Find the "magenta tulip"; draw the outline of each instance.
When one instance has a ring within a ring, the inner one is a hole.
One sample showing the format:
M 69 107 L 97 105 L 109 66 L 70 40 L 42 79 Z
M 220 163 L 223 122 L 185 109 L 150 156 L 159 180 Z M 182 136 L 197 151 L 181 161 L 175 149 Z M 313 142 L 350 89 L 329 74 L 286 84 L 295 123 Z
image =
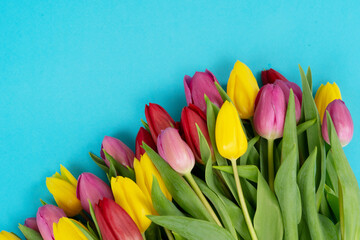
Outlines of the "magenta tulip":
M 204 112 L 206 112 L 206 103 L 204 97 L 205 94 L 213 103 L 219 107 L 224 103 L 215 85 L 215 82 L 219 83 L 218 82 L 214 75 L 210 71 L 206 69 L 205 72 L 196 72 L 193 77 L 186 75 L 184 78 L 184 85 L 187 104 L 193 104 L 200 108 Z
M 336 99 L 330 103 L 327 107 L 323 118 L 322 129 L 322 134 L 325 141 L 330 144 L 328 132 L 327 117 L 326 111 L 328 111 L 330 115 L 334 125 L 337 134 L 339 139 L 342 146 L 346 146 L 351 140 L 353 135 L 354 129 L 353 121 L 350 113 L 344 102 L 340 99 Z
M 113 197 L 111 189 L 106 183 L 92 173 L 83 173 L 79 176 L 78 180 L 77 189 L 76 191 L 77 197 L 80 201 L 83 208 L 85 210 L 89 213 L 90 213 L 89 203 L 89 199 L 91 203 L 93 208 L 99 201 L 100 200 L 104 198 L 113 199 Z
M 271 83 L 271 84 L 275 82 L 277 80 L 288 81 L 283 75 L 271 68 L 269 70 L 265 70 L 261 72 L 261 78 L 263 85 L 265 85 Z
M 142 147 L 142 143 L 144 142 L 154 150 L 156 151 L 157 150 L 156 145 L 151 135 L 145 128 L 141 127 L 136 137 L 135 144 L 135 154 L 137 159 L 140 160 L 142 155 L 146 152 L 145 151 Z
M 53 205 L 45 205 L 41 207 L 38 210 L 36 217 L 36 221 L 39 231 L 41 235 L 44 240 L 54 240 L 53 229 L 53 223 L 58 223 L 59 219 L 66 216 L 63 210 Z
M 37 225 L 36 218 L 34 217 L 30 218 L 27 218 L 25 221 L 24 226 L 25 226 L 34 230 L 38 232 L 39 232 L 38 226 Z
M 282 137 L 284 128 L 285 117 L 286 113 L 286 104 L 284 94 L 281 88 L 277 85 L 271 84 L 267 84 L 261 88 L 257 96 L 255 103 L 255 111 L 253 119 L 255 129 L 258 134 L 264 138 L 272 140 Z
M 105 136 L 102 143 L 101 148 L 100 154 L 102 159 L 104 160 L 107 166 L 110 166 L 110 163 L 108 159 L 107 160 L 103 151 L 104 150 L 118 162 L 124 166 L 133 168 L 133 164 L 134 158 L 135 156 L 133 152 L 128 146 L 118 139 L 112 137 L 106 136 Z
M 158 138 L 157 146 L 160 156 L 177 172 L 183 175 L 190 173 L 193 168 L 195 164 L 195 159 L 193 153 L 188 145 L 182 139 L 179 134 L 178 130 L 173 128 L 167 128 L 162 131 Z

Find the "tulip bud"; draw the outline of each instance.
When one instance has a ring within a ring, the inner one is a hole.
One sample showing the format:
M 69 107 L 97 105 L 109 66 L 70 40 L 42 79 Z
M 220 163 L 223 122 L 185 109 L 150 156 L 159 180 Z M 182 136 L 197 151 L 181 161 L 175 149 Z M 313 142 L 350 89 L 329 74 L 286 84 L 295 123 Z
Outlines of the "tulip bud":
M 145 106 L 145 111 L 146 119 L 147 121 L 149 126 L 150 132 L 155 143 L 157 143 L 157 140 L 158 136 L 161 132 L 161 130 L 163 130 L 169 127 L 176 127 L 175 121 L 172 119 L 170 115 L 166 112 L 164 108 L 157 104 L 149 103 L 150 104 Z
M 233 70 L 231 72 L 228 82 L 227 89 L 227 93 L 231 99 L 235 106 L 239 114 L 242 119 L 248 119 L 252 117 L 254 113 L 254 104 L 259 88 L 256 80 L 250 69 L 243 63 L 239 61 L 237 61 L 234 66 Z
M 285 117 L 286 113 L 286 106 L 284 94 L 280 87 L 277 85 L 271 84 L 267 84 L 261 88 L 257 97 L 254 117 L 253 119 L 254 123 L 254 127 L 257 133 L 264 138 L 271 140 L 276 139 L 282 137 L 284 128 Z
M 12 233 L 5 231 L 1 231 L 0 234 L 0 240 L 22 240 L 18 237 L 13 233 Z
M 60 168 L 60 174 L 56 172 L 52 177 L 46 178 L 46 185 L 49 191 L 53 196 L 58 206 L 63 209 L 67 216 L 71 217 L 79 214 L 82 209 L 80 201 L 76 198 L 76 191 L 77 181 L 74 177 L 66 168 L 61 165 Z
M 158 151 L 160 155 L 174 170 L 182 175 L 184 175 L 191 172 L 195 164 L 195 159 L 193 154 L 190 148 L 182 139 L 179 134 L 178 130 L 172 128 L 168 128 L 163 130 L 159 136 L 157 145 Z
M 53 224 L 54 238 L 56 240 L 67 240 L 71 239 L 82 240 L 88 240 L 88 239 L 85 235 L 74 223 L 75 222 L 81 227 L 85 230 L 87 231 L 86 227 L 79 222 L 75 220 L 64 217 L 62 217 L 58 222 Z
M 196 125 L 199 127 L 202 133 L 206 139 L 211 151 L 213 151 L 212 146 L 208 132 L 206 120 L 206 115 L 201 111 L 202 110 L 191 103 L 188 107 L 184 107 L 182 111 L 181 118 L 181 128 L 184 134 L 184 137 L 187 143 L 193 152 L 197 161 L 200 163 L 203 163 L 201 158 L 200 145 L 199 138 Z
M 77 197 L 81 202 L 83 209 L 89 213 L 90 213 L 89 202 L 88 203 L 89 199 L 91 203 L 93 208 L 101 199 L 106 198 L 113 199 L 112 193 L 110 187 L 103 181 L 92 173 L 84 173 L 79 176 L 78 180 L 77 191 Z
M 283 75 L 271 68 L 269 70 L 265 70 L 261 72 L 261 78 L 263 85 L 265 85 L 271 83 L 271 84 L 275 82 L 277 80 L 285 81 L 286 82 L 288 81 Z
M 53 228 L 53 224 L 58 222 L 60 218 L 65 217 L 67 217 L 66 216 L 63 210 L 55 206 L 51 205 L 45 205 L 39 208 L 36 216 L 36 220 L 39 231 L 41 235 L 44 240 L 52 240 L 54 239 Z
M 193 104 L 200 108 L 204 112 L 206 112 L 206 103 L 204 97 L 205 94 L 215 105 L 219 107 L 222 105 L 223 101 L 215 85 L 215 82 L 219 83 L 218 82 L 214 75 L 210 71 L 206 69 L 205 72 L 196 72 L 193 77 L 185 75 L 184 80 L 184 84 L 186 99 L 188 105 Z
M 111 179 L 111 186 L 112 190 L 116 203 L 120 205 L 130 216 L 136 224 L 141 233 L 144 233 L 151 223 L 150 219 L 147 218 L 146 215 L 153 215 L 157 214 L 153 207 L 151 199 L 149 199 L 145 193 L 140 189 L 138 185 L 129 178 L 125 178 L 121 176 L 116 177 Z
M 329 82 L 325 85 L 321 84 L 321 86 L 319 87 L 315 96 L 315 101 L 319 114 L 321 122 L 323 122 L 323 118 L 325 114 L 325 110 L 329 103 L 336 99 L 340 99 L 341 101 L 341 95 L 340 90 L 336 83 L 330 84 Z
M 347 145 L 351 140 L 353 135 L 354 129 L 353 121 L 350 113 L 344 102 L 341 100 L 337 99 L 328 104 L 326 109 L 329 113 L 333 122 L 336 132 L 341 143 L 343 147 Z M 328 132 L 327 117 L 326 111 L 325 111 L 322 124 L 322 134 L 325 141 L 330 144 Z
M 97 221 L 103 240 L 123 239 L 130 240 L 141 240 L 143 239 L 139 230 L 135 223 L 125 210 L 112 200 L 105 198 L 99 201 L 99 203 L 95 205 L 95 214 Z
M 144 142 L 154 150 L 156 151 L 157 150 L 156 145 L 151 135 L 145 128 L 141 127 L 136 137 L 136 143 L 135 147 L 136 153 L 136 158 L 139 159 L 141 158 L 141 154 L 142 156 L 145 152 L 145 151 L 142 147 L 142 143 Z
M 112 137 L 106 136 L 105 136 L 102 143 L 101 148 L 100 154 L 102 159 L 104 160 L 107 166 L 111 166 L 109 161 L 106 157 L 103 151 L 104 150 L 118 162 L 124 166 L 133 168 L 133 161 L 134 157 L 135 157 L 133 152 L 128 146 L 118 139 Z
M 233 104 L 227 101 L 226 100 L 219 112 L 216 120 L 215 133 L 215 138 L 217 147 L 219 152 L 221 156 L 230 160 L 235 160 L 241 156 L 246 152 L 247 148 L 247 139 L 243 128 L 241 125 L 240 119 L 237 111 Z
M 299 86 L 295 83 L 288 81 L 276 80 L 274 83 L 274 84 L 279 86 L 282 90 L 284 94 L 286 105 L 287 106 L 289 100 L 290 90 L 291 89 L 293 90 L 294 94 L 295 102 L 296 122 L 298 123 L 300 119 L 301 115 L 301 110 L 302 96 L 302 92 Z
M 158 171 L 147 154 L 148 153 L 144 153 L 141 157 L 140 161 L 136 159 L 134 161 L 134 167 L 136 178 L 136 182 L 144 194 L 146 194 L 149 199 L 151 199 L 151 194 L 152 188 L 153 178 L 154 176 L 157 180 L 159 184 L 160 188 L 167 199 L 171 201 L 172 198 L 165 185 Z
M 38 226 L 37 225 L 36 218 L 34 217 L 30 218 L 27 218 L 25 221 L 24 226 L 25 226 L 34 230 L 38 232 L 39 232 Z

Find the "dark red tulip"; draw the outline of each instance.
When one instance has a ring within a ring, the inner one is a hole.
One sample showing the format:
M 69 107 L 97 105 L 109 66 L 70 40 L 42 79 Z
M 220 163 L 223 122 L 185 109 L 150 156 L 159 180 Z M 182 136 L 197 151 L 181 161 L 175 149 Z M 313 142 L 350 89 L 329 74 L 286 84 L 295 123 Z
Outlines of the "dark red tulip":
M 145 152 L 145 151 L 142 147 L 142 143 L 144 142 L 154 150 L 156 151 L 157 149 L 156 145 L 151 135 L 145 128 L 141 127 L 138 132 L 138 133 L 136 137 L 135 149 L 136 153 L 135 154 L 137 159 L 140 160 L 142 154 L 143 155 Z
M 283 75 L 271 68 L 269 70 L 265 70 L 261 72 L 261 78 L 263 85 L 265 85 L 269 83 L 273 83 L 277 80 L 278 80 L 288 81 Z

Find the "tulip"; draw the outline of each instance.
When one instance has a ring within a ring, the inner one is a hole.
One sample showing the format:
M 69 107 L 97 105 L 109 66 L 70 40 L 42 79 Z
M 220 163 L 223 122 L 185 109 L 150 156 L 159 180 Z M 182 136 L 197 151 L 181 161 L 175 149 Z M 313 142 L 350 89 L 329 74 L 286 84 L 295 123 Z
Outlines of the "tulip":
M 74 223 L 75 222 L 81 227 L 85 230 L 87 231 L 86 227 L 84 226 L 79 222 L 75 220 L 64 217 L 63 216 L 58 222 L 53 224 L 54 238 L 56 240 L 67 240 L 71 239 L 82 240 L 88 240 L 88 239 L 85 235 Z
M 342 100 L 337 99 L 328 104 L 326 109 L 329 113 L 333 122 L 336 132 L 341 143 L 343 147 L 347 145 L 351 140 L 353 135 L 354 129 L 353 121 L 349 111 L 345 104 Z M 325 141 L 330 144 L 328 132 L 327 118 L 326 111 L 325 112 L 322 124 L 322 134 Z
M 285 81 L 286 82 L 288 81 L 283 75 L 271 68 L 269 70 L 265 70 L 261 72 L 261 78 L 263 85 L 265 85 L 271 83 L 271 84 L 275 82 L 277 80 Z
M 18 237 L 13 233 L 12 233 L 5 231 L 1 231 L 0 234 L 0 240 L 22 240 Z
M 99 201 L 99 203 L 95 205 L 95 214 L 97 221 L 103 240 L 125 239 L 128 240 L 141 240 L 143 239 L 139 230 L 135 223 L 125 210 L 112 200 L 105 198 Z
M 141 233 L 144 233 L 151 223 L 151 220 L 146 217 L 146 215 L 153 215 L 157 214 L 153 207 L 152 202 L 136 183 L 130 179 L 120 176 L 111 179 L 111 186 L 116 203 L 120 205 L 130 216 L 136 224 Z
M 302 94 L 302 92 L 299 86 L 295 83 L 288 81 L 276 80 L 274 84 L 278 85 L 282 90 L 284 94 L 286 105 L 287 106 L 289 100 L 290 90 L 291 89 L 293 90 L 294 94 L 295 102 L 296 122 L 298 123 L 300 119 L 301 115 Z
M 148 153 L 144 153 L 141 157 L 140 161 L 136 159 L 134 161 L 134 167 L 136 178 L 136 182 L 137 184 L 144 194 L 146 194 L 148 199 L 151 199 L 151 191 L 153 179 L 155 176 L 159 184 L 160 188 L 167 199 L 171 201 L 172 198 L 165 185 L 158 171 L 147 154 Z
M 213 151 L 211 141 L 208 132 L 206 120 L 206 115 L 201 111 L 202 110 L 191 103 L 188 107 L 184 107 L 182 111 L 180 125 L 182 130 L 184 134 L 184 137 L 187 143 L 192 150 L 195 156 L 195 158 L 199 163 L 203 163 L 201 158 L 200 145 L 199 138 L 196 125 L 199 127 L 202 133 L 206 139 L 211 151 Z
M 161 133 L 158 137 L 157 147 L 160 155 L 175 171 L 183 175 L 190 173 L 193 168 L 195 164 L 195 159 L 193 154 L 190 148 L 182 139 L 179 134 L 178 130 L 173 128 L 167 128 L 161 132 Z
M 107 166 L 111 166 L 109 161 L 106 157 L 103 151 L 104 149 L 112 158 L 113 156 L 114 160 L 118 162 L 124 166 L 133 168 L 133 160 L 135 155 L 131 149 L 121 141 L 118 139 L 112 137 L 106 136 L 105 136 L 102 143 L 101 148 L 100 154 L 102 159 L 104 160 Z
M 77 197 L 81 202 L 83 209 L 89 213 L 90 213 L 89 203 L 89 199 L 91 203 L 93 208 L 101 199 L 106 198 L 113 199 L 112 193 L 110 187 L 103 181 L 92 173 L 84 173 L 79 176 L 78 180 L 77 191 Z
M 24 226 L 25 226 L 34 230 L 38 232 L 39 232 L 38 226 L 37 225 L 36 218 L 34 217 L 30 218 L 27 218 L 25 221 Z
M 52 177 L 46 178 L 46 185 L 48 189 L 53 196 L 58 206 L 63 209 L 67 216 L 71 217 L 79 214 L 82 209 L 80 201 L 76 198 L 76 191 L 77 181 L 74 177 L 66 168 L 61 165 L 60 168 L 60 174 L 56 172 Z
M 227 93 L 231 99 L 235 106 L 239 114 L 242 119 L 248 119 L 252 117 L 254 113 L 254 104 L 259 88 L 256 80 L 250 69 L 243 63 L 239 61 L 237 61 L 234 66 L 233 70 L 231 72 L 228 82 L 227 89 Z
M 257 133 L 264 138 L 273 140 L 282 137 L 284 128 L 285 117 L 286 111 L 286 103 L 284 94 L 280 86 L 271 84 L 267 84 L 261 88 L 256 100 L 255 112 L 253 122 L 254 120 L 254 127 Z
M 60 218 L 65 217 L 67 217 L 66 216 L 63 210 L 55 206 L 51 205 L 45 205 L 39 208 L 36 216 L 36 220 L 39 231 L 41 235 L 44 240 L 52 240 L 54 239 L 53 228 L 53 224 L 58 222 Z
M 176 127 L 175 121 L 172 119 L 170 115 L 166 112 L 164 108 L 157 104 L 149 103 L 150 104 L 145 106 L 145 111 L 146 119 L 148 123 L 150 131 L 150 132 L 155 143 L 157 143 L 157 140 L 158 136 L 161 132 L 163 130 L 169 127 Z
M 341 101 L 341 95 L 340 90 L 336 83 L 330 84 L 329 82 L 324 86 L 322 83 L 320 87 L 319 87 L 315 96 L 315 101 L 319 114 L 321 121 L 322 122 L 323 122 L 323 118 L 325 114 L 325 110 L 328 104 L 332 102 L 332 101 L 336 99 L 340 99 Z
M 145 151 L 142 147 L 142 143 L 144 142 L 154 150 L 156 151 L 157 150 L 156 145 L 151 135 L 145 128 L 141 127 L 136 137 L 136 141 L 135 139 L 136 144 L 135 146 L 136 154 L 135 154 L 137 159 L 140 159 L 141 157 L 145 152 Z
M 218 82 L 214 75 L 210 71 L 206 69 L 205 72 L 196 72 L 193 77 L 185 75 L 184 80 L 184 84 L 186 99 L 188 105 L 193 104 L 200 108 L 204 112 L 206 112 L 206 103 L 204 97 L 205 94 L 215 105 L 219 107 L 222 105 L 223 101 L 215 85 L 215 82 L 219 83 Z

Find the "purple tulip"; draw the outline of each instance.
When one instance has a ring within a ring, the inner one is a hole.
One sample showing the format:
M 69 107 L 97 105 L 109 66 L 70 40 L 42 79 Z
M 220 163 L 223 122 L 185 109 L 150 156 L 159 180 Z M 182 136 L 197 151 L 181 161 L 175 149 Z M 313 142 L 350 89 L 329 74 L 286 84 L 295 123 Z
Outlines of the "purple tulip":
M 158 151 L 161 157 L 177 172 L 183 175 L 190 173 L 193 168 L 195 164 L 195 158 L 192 151 L 188 145 L 183 141 L 179 134 L 178 130 L 173 128 L 167 128 L 161 132 L 161 133 L 158 137 L 157 145 Z
M 255 103 L 255 111 L 253 119 L 255 129 L 258 134 L 264 138 L 268 139 L 276 139 L 282 137 L 284 128 L 285 117 L 286 113 L 286 103 L 283 91 L 278 85 L 272 84 L 267 84 L 261 88 L 257 96 Z
M 330 103 L 327 107 L 323 118 L 322 129 L 322 134 L 325 141 L 330 144 L 328 132 L 327 121 L 327 116 L 326 111 L 328 111 L 330 115 L 334 125 L 337 134 L 339 139 L 342 146 L 346 146 L 351 140 L 353 135 L 354 129 L 353 121 L 350 113 L 344 102 L 340 99 L 336 99 Z
M 66 216 L 63 210 L 53 205 L 45 205 L 41 207 L 38 210 L 36 217 L 36 222 L 40 233 L 44 240 L 54 240 L 53 229 L 53 223 L 58 223 L 59 219 Z
M 90 201 L 92 205 L 93 209 L 98 202 L 104 198 L 113 199 L 113 197 L 111 189 L 106 183 L 92 173 L 83 173 L 79 176 L 78 180 L 77 189 L 76 191 L 77 197 L 81 202 L 83 209 L 89 213 L 90 213 L 90 209 L 88 201 L 90 200 Z
M 118 139 L 112 137 L 106 136 L 105 136 L 102 143 L 101 148 L 100 154 L 102 159 L 104 160 L 107 166 L 111 166 L 110 165 L 108 158 L 107 160 L 103 151 L 104 150 L 118 162 L 122 164 L 124 166 L 133 168 L 133 163 L 135 155 L 131 149 L 121 141 Z
M 276 80 L 274 84 L 279 86 L 282 90 L 284 94 L 286 105 L 287 106 L 289 98 L 290 93 L 290 89 L 292 89 L 294 93 L 295 102 L 296 122 L 298 123 L 300 119 L 301 115 L 302 94 L 302 92 L 299 86 L 295 83 L 289 81 L 277 80 Z
M 38 232 L 39 232 L 38 226 L 37 225 L 36 218 L 34 217 L 30 218 L 27 218 L 25 221 L 24 226 L 25 226 L 34 230 Z
M 198 107 L 204 112 L 206 112 L 206 103 L 204 99 L 205 93 L 209 99 L 216 105 L 220 108 L 223 103 L 223 101 L 214 83 L 218 82 L 214 75 L 210 71 L 206 69 L 205 72 L 196 72 L 193 77 L 186 75 L 184 78 L 184 84 L 186 99 L 188 105 L 192 103 Z

